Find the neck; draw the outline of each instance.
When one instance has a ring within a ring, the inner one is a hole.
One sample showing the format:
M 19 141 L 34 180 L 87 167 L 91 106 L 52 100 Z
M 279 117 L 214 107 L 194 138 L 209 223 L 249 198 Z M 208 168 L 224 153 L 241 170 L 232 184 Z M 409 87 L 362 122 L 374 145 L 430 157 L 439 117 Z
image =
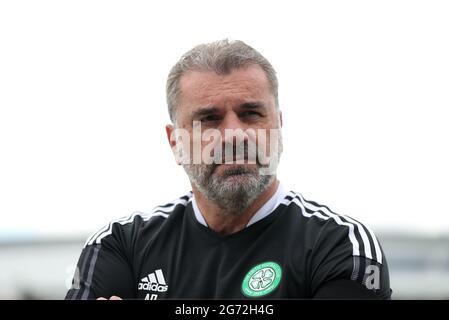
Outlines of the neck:
M 268 188 L 246 209 L 242 212 L 229 212 L 225 210 L 209 200 L 192 185 L 192 189 L 198 206 L 209 228 L 222 235 L 228 235 L 239 231 L 245 228 L 248 223 L 257 211 L 273 196 L 277 189 L 279 184 L 278 180 L 275 178 Z

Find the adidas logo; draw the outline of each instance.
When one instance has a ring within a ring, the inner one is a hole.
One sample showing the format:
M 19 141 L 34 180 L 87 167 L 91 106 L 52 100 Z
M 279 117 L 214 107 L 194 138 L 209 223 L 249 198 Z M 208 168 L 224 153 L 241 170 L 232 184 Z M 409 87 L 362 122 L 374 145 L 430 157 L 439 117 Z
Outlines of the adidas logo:
M 168 287 L 168 285 L 166 284 L 164 276 L 161 269 L 158 269 L 152 273 L 148 274 L 149 275 L 141 279 L 141 281 L 138 286 L 138 290 L 154 291 L 159 292 L 163 292 L 167 291 Z

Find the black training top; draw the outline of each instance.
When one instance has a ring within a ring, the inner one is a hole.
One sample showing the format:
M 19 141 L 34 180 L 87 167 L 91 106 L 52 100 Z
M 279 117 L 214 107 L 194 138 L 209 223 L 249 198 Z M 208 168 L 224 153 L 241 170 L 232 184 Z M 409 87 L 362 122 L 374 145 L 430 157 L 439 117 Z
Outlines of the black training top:
M 389 299 L 391 295 L 388 270 L 385 256 L 377 239 L 370 229 L 350 217 L 336 214 L 326 207 L 304 199 L 301 194 L 293 192 L 277 193 L 271 200 L 271 207 L 258 215 L 259 219 L 240 231 L 226 236 L 219 235 L 200 221 L 195 200 L 191 193 L 165 205 L 157 207 L 150 213 L 138 213 L 110 223 L 89 238 L 80 256 L 72 286 L 65 299 L 92 299 L 115 295 L 125 299 L 235 299 L 358 298 L 372 298 Z

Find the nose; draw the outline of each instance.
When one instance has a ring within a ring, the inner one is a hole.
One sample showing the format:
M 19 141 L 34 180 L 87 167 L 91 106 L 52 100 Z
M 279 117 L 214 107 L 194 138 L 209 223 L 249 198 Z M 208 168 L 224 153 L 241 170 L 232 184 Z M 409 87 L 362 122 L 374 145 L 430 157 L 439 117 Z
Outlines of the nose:
M 248 139 L 247 133 L 245 132 L 246 126 L 237 115 L 233 112 L 229 112 L 222 121 L 220 127 L 220 129 L 224 142 L 235 143 L 235 139 L 244 141 Z

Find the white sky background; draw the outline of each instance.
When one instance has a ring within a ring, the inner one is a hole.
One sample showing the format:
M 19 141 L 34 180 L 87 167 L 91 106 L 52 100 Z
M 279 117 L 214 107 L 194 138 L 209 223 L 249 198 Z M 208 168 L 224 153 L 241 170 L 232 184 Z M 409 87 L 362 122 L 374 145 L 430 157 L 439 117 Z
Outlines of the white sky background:
M 349 215 L 378 230 L 398 230 L 438 235 L 449 232 L 448 186 L 449 176 L 448 124 L 449 89 L 449 5 L 446 1 L 196 1 L 1 1 L 0 9 L 0 239 L 31 232 L 46 236 L 89 234 L 110 220 L 140 210 L 147 211 L 191 190 L 182 167 L 176 166 L 166 140 L 164 127 L 168 120 L 165 98 L 165 81 L 170 68 L 184 52 L 198 44 L 228 37 L 245 41 L 268 58 L 278 72 L 284 124 L 284 151 L 279 170 L 280 179 L 288 189 L 300 192 L 307 198 L 329 206 L 336 212 Z

